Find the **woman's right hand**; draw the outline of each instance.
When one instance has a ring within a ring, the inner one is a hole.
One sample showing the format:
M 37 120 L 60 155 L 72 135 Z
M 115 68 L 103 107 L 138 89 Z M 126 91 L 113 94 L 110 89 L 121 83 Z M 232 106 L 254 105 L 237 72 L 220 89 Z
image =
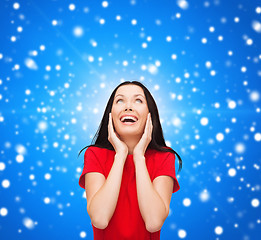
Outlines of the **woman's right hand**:
M 109 142 L 113 145 L 114 149 L 117 152 L 115 153 L 119 155 L 121 154 L 125 156 L 126 155 L 127 157 L 128 153 L 128 148 L 126 144 L 122 141 L 119 139 L 118 134 L 114 131 L 112 119 L 111 113 L 109 113 L 109 117 L 108 132 L 108 138 Z

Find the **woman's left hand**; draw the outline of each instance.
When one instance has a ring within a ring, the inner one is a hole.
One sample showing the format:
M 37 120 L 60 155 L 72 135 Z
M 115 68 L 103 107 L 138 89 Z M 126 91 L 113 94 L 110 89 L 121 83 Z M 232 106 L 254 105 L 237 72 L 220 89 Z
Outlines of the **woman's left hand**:
M 152 132 L 153 126 L 151 118 L 151 114 L 149 113 L 147 117 L 147 119 L 144 132 L 139 142 L 138 143 L 135 147 L 133 151 L 133 158 L 138 157 L 144 157 L 144 155 L 146 151 L 147 147 L 151 141 L 152 137 Z

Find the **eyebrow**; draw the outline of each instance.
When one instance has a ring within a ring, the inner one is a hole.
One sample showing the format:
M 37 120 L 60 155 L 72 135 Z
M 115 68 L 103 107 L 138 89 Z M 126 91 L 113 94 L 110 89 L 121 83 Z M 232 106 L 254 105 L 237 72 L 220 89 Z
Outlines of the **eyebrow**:
M 143 97 L 144 99 L 144 96 L 140 94 L 135 94 L 134 97 L 139 96 L 139 95 Z M 123 96 L 124 98 L 124 95 L 120 94 L 118 94 L 115 98 L 119 96 Z

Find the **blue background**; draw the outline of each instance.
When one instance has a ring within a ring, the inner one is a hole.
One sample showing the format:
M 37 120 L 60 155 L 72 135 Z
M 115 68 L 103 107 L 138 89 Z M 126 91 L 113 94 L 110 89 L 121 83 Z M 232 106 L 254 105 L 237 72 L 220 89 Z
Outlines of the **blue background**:
M 1 0 L 0 5 L 0 137 L 0 239 L 93 239 L 92 227 L 86 208 L 85 192 L 78 184 L 83 164 L 83 154 L 77 159 L 79 150 L 90 144 L 98 128 L 110 94 L 119 83 L 126 80 L 141 80 L 152 94 L 157 104 L 166 141 L 183 159 L 183 169 L 177 176 L 181 189 L 172 195 L 170 214 L 161 230 L 161 239 L 235 239 L 250 240 L 261 239 L 260 192 L 260 131 L 261 24 L 261 2 L 256 0 L 250 1 L 215 0 L 207 1 L 109 1 L 105 8 L 102 1 L 87 1 L 35 0 L 15 1 Z M 138 23 L 132 24 L 134 18 Z M 115 19 L 118 14 L 121 20 Z

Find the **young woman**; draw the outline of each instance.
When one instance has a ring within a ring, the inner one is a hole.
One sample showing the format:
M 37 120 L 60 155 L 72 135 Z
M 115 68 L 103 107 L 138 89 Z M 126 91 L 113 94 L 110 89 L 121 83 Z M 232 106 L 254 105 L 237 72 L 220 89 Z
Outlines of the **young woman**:
M 84 155 L 84 165 L 82 173 L 79 179 L 79 185 L 86 190 L 87 210 L 91 220 L 95 240 L 146 240 L 152 239 L 159 240 L 161 228 L 169 213 L 169 207 L 172 194 L 180 189 L 175 173 L 175 153 L 179 159 L 179 172 L 182 167 L 182 161 L 179 155 L 172 149 L 166 146 L 159 118 L 158 110 L 155 102 L 152 96 L 146 87 L 141 83 L 137 81 L 126 81 L 117 86 L 110 97 L 108 102 L 98 131 L 95 136 L 96 140 L 94 144 L 87 146 L 81 150 L 79 154 L 88 147 Z

